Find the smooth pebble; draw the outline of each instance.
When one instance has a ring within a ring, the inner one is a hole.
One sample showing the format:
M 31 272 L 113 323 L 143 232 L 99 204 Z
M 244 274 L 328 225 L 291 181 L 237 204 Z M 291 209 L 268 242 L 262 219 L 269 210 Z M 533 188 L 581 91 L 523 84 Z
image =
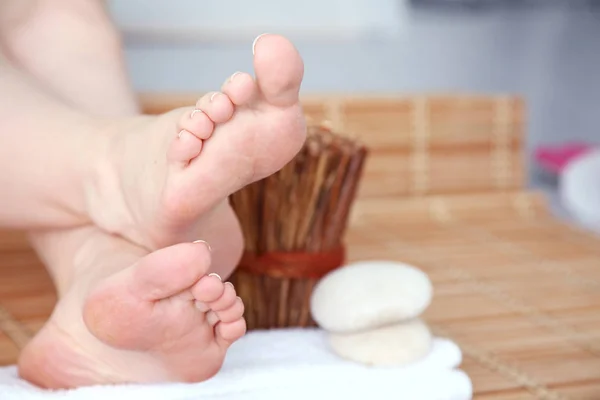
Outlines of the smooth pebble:
M 350 264 L 333 271 L 321 279 L 314 288 L 311 298 L 311 314 L 316 323 L 325 330 L 338 333 L 348 333 L 371 329 L 408 320 L 418 316 L 430 305 L 433 289 L 428 276 L 419 269 L 403 263 L 387 261 L 367 261 Z
M 424 357 L 430 352 L 432 343 L 432 336 L 427 326 L 419 319 L 409 321 L 373 330 L 350 334 L 337 334 L 333 333 L 329 335 L 329 342 L 333 351 L 344 359 L 364 364 L 376 366 L 399 366 L 412 363 Z

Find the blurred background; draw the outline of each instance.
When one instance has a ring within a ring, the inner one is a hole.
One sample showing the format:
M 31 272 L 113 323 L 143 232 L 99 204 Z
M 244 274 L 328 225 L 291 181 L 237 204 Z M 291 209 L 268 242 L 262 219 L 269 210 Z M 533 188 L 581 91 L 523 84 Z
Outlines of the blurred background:
M 541 143 L 559 143 L 566 140 L 596 141 L 600 136 L 597 117 L 600 101 L 600 2 L 589 0 L 316 0 L 291 1 L 271 0 L 222 0 L 216 1 L 174 0 L 167 3 L 159 0 L 110 0 L 110 8 L 125 37 L 129 67 L 137 90 L 141 92 L 184 93 L 213 90 L 234 70 L 251 70 L 250 44 L 255 36 L 264 32 L 282 33 L 295 42 L 304 58 L 306 67 L 303 93 L 374 93 L 407 94 L 426 92 L 520 94 L 527 100 L 529 113 L 527 146 L 528 152 Z M 553 182 L 549 182 L 534 168 L 529 168 L 530 183 L 553 194 Z

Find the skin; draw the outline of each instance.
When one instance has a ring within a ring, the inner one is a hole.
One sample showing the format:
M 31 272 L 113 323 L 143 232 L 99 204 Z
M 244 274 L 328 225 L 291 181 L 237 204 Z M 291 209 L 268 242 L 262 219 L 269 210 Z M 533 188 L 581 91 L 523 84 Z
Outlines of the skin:
M 304 141 L 305 127 L 297 97 L 303 72 L 302 60 L 290 42 L 276 35 L 263 36 L 253 45 L 256 80 L 246 73 L 227 78 L 220 91 L 207 94 L 194 105 L 156 117 L 141 116 L 126 74 L 119 39 L 100 1 L 69 0 L 64 2 L 12 0 L 0 3 L 0 31 L 3 48 L 0 70 L 0 183 L 10 190 L 0 200 L 0 222 L 2 226 L 30 230 L 33 244 L 55 281 L 60 299 L 50 320 L 24 350 L 19 361 L 20 375 L 43 387 L 60 388 L 102 383 L 176 381 L 203 381 L 218 371 L 228 346 L 245 332 L 243 305 L 232 286 L 212 273 L 227 277 L 238 262 L 243 247 L 239 225 L 226 199 L 230 194 L 249 183 L 277 171 L 295 155 Z

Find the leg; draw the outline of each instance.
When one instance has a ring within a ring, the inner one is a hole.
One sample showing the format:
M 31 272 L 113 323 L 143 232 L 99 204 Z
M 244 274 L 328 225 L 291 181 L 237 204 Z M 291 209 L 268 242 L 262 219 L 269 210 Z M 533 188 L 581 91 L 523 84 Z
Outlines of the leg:
M 67 0 L 59 2 L 39 0 L 18 0 L 1 3 L 0 22 L 3 43 L 12 59 L 58 95 L 81 110 L 99 115 L 110 116 L 133 115 L 137 114 L 136 96 L 131 89 L 127 78 L 117 32 L 112 25 L 101 2 L 92 0 Z M 223 243 L 226 237 L 229 249 L 215 249 L 213 266 L 225 277 L 230 273 L 241 251 L 241 237 L 237 221 L 230 207 L 222 207 L 219 213 L 203 225 L 196 234 L 212 243 Z
M 19 369 L 21 376 L 40 386 L 48 388 L 70 388 L 79 386 L 106 383 L 183 381 L 194 382 L 206 380 L 219 370 L 229 345 L 244 334 L 243 305 L 231 284 L 222 282 L 219 276 L 208 274 L 211 258 L 209 248 L 205 243 L 183 243 L 148 254 L 145 250 L 121 239 L 104 234 L 94 228 L 81 228 L 68 230 L 59 236 L 40 237 L 37 244 L 45 247 L 43 254 L 45 263 L 66 274 L 57 274 L 60 300 L 49 321 L 23 351 L 19 361 Z
M 109 160 L 94 167 L 97 176 L 89 178 L 84 197 L 87 212 L 96 224 L 107 231 L 120 234 L 151 249 L 196 238 L 209 219 L 218 220 L 215 214 L 228 212 L 225 199 L 233 192 L 253 181 L 264 177 L 280 169 L 300 148 L 305 136 L 305 129 L 298 97 L 298 93 L 303 73 L 302 61 L 293 46 L 281 37 L 269 35 L 258 41 L 255 59 L 256 81 L 246 74 L 238 74 L 223 86 L 223 93 L 207 96 L 198 102 L 197 108 L 203 112 L 192 113 L 192 108 L 174 111 L 158 118 L 132 118 L 112 125 L 105 136 L 112 136 L 105 153 Z M 211 140 L 207 140 L 214 130 L 216 134 Z M 144 153 L 134 153 L 142 148 L 146 149 Z M 200 155 L 204 139 L 206 144 Z
M 42 386 L 53 388 L 71 387 L 99 383 L 177 381 L 199 381 L 208 378 L 220 368 L 227 347 L 244 333 L 243 307 L 232 286 L 206 274 L 206 248 L 200 244 L 175 246 L 144 257 L 147 251 L 93 228 L 82 228 L 33 234 L 34 246 L 50 270 L 58 289 L 60 300 L 50 320 L 23 352 L 19 361 L 19 369 L 22 376 Z M 229 208 L 229 212 L 214 213 L 198 234 L 221 244 L 213 254 L 221 263 L 210 268 L 225 274 L 230 273 L 241 250 L 241 240 L 237 221 Z M 89 112 L 107 115 L 125 115 L 128 108 L 127 96 L 112 99 L 111 90 L 96 92 L 90 87 L 87 97 L 103 98 L 106 106 Z M 125 300 L 125 304 L 114 304 L 121 312 L 105 312 L 115 298 Z M 159 295 L 148 298 L 135 295 L 126 299 L 131 290 Z M 73 75 L 86 69 L 71 64 Z M 173 277 L 181 278 L 165 285 Z M 81 109 L 90 108 L 83 101 Z M 113 80 L 114 87 L 119 85 L 118 80 Z M 172 331 L 173 325 L 182 328 Z M 171 296 L 172 290 L 179 294 Z
M 128 81 L 118 34 L 110 21 L 102 2 L 94 0 L 65 0 L 57 3 L 53 0 L 13 0 L 0 3 L 0 24 L 3 42 L 13 61 L 21 66 L 57 95 L 77 108 L 91 114 L 110 117 L 136 116 L 138 108 L 135 95 Z M 239 224 L 227 202 L 205 218 L 194 234 L 214 244 L 212 269 L 226 278 L 237 264 L 243 245 Z M 50 54 L 45 49 L 52 49 Z
M 29 186 L 16 188 L 17 183 L 0 178 L 0 183 L 18 190 L 5 199 L 11 202 L 0 207 L 0 225 L 18 228 L 60 227 L 89 222 L 89 216 L 84 212 L 83 195 L 65 187 L 56 187 L 48 166 L 57 165 L 55 176 L 70 176 L 63 170 L 85 171 L 88 167 L 73 163 L 73 157 L 90 147 L 81 142 L 93 143 L 95 138 L 90 138 L 89 129 L 82 127 L 78 133 L 57 123 L 58 129 L 40 129 L 38 123 L 24 130 L 22 120 L 27 119 L 47 125 L 47 121 L 56 121 L 60 115 L 62 120 L 85 120 L 40 90 L 40 86 L 59 95 L 65 102 L 76 104 L 80 109 L 93 111 L 97 115 L 116 116 L 134 114 L 137 110 L 135 96 L 128 86 L 118 34 L 113 28 L 101 1 L 89 0 L 7 0 L 0 3 L 0 40 L 4 53 L 19 70 L 7 65 L 6 59 L 0 69 L 5 77 L 0 83 L 8 83 L 2 87 L 5 99 L 0 96 L 0 147 L 15 157 L 4 157 L 6 164 L 15 165 L 13 158 L 29 163 L 35 177 L 24 176 L 18 177 Z M 40 191 L 47 192 L 49 186 L 58 189 L 63 198 L 80 199 L 74 206 L 51 198 L 55 212 L 50 212 L 38 202 Z M 11 126 L 6 126 L 6 114 L 14 116 L 13 125 L 19 125 L 24 150 L 15 152 L 14 136 L 8 136 Z M 40 149 L 45 152 L 56 147 L 58 151 L 50 151 L 46 161 L 31 151 L 31 143 L 36 143 L 34 150 Z M 81 176 L 64 184 L 80 190 Z M 21 154 L 26 151 L 38 162 L 33 163 Z M 35 192 L 37 181 L 46 185 Z M 21 71 L 26 71 L 36 78 L 35 82 Z M 12 101 L 15 94 L 21 97 L 22 101 Z M 82 158 L 89 159 L 89 152 L 84 152 Z M 21 212 L 14 210 L 20 204 Z M 6 102 L 15 107 L 5 107 Z M 45 220 L 32 221 L 40 217 Z M 90 125 L 88 121 L 81 125 Z
M 93 147 L 104 151 L 104 160 L 93 167 L 94 175 L 87 180 L 84 202 L 91 220 L 104 230 L 121 235 L 150 249 L 160 248 L 174 243 L 196 239 L 210 220 L 220 220 L 215 215 L 227 212 L 227 197 L 247 184 L 270 175 L 285 165 L 299 150 L 305 138 L 304 120 L 298 97 L 303 71 L 302 60 L 292 44 L 284 38 L 274 35 L 266 35 L 257 42 L 254 60 L 256 80 L 247 74 L 236 73 L 223 85 L 222 92 L 211 93 L 199 100 L 196 106 L 177 110 L 158 117 L 139 117 L 108 121 L 108 128 L 99 137 L 108 139 L 108 143 Z
M 118 32 L 114 28 L 106 11 L 104 2 L 97 0 L 8 0 L 0 3 L 0 42 L 9 58 L 17 65 L 35 77 L 49 89 L 73 106 L 96 114 L 115 115 L 134 115 L 140 111 L 126 73 L 125 63 Z
M 89 221 L 86 211 L 84 189 L 86 178 L 91 175 L 91 161 L 99 154 L 97 150 L 106 140 L 99 135 L 101 123 L 73 111 L 39 88 L 31 78 L 13 67 L 0 54 L 0 185 L 5 193 L 0 199 L 0 226 L 21 229 L 60 227 L 79 225 Z
M 206 301 L 202 309 L 193 309 L 189 300 L 176 301 L 172 298 L 151 302 L 132 300 L 140 306 L 153 307 L 163 305 L 164 317 L 157 319 L 146 317 L 137 321 L 140 328 L 144 326 L 155 332 L 161 331 L 152 340 L 145 331 L 138 332 L 139 338 L 146 340 L 149 347 L 159 348 L 164 345 L 169 322 L 186 326 L 188 330 L 181 331 L 176 346 L 150 356 L 148 350 L 135 352 L 118 349 L 98 339 L 92 332 L 101 337 L 111 336 L 121 338 L 131 334 L 131 327 L 115 331 L 91 321 L 89 327 L 80 323 L 82 302 L 92 309 L 85 315 L 96 315 L 93 308 L 105 309 L 107 302 L 89 295 L 93 283 L 130 264 L 144 265 L 144 251 L 94 229 L 85 228 L 65 231 L 57 230 L 32 235 L 32 242 L 53 276 L 60 296 L 60 301 L 49 322 L 22 353 L 19 361 L 20 375 L 40 385 L 50 387 L 71 387 L 86 384 L 129 381 L 191 380 L 196 381 L 205 379 L 217 371 L 229 344 L 245 332 L 245 324 L 242 318 L 243 306 L 231 286 L 224 286 L 214 278 L 202 277 L 194 283 L 182 281 L 177 283 L 195 288 L 196 299 Z M 213 259 L 218 262 L 212 269 L 226 275 L 231 272 L 241 251 L 241 237 L 236 219 L 230 209 L 223 208 L 223 212 L 214 215 L 199 233 L 202 237 L 224 245 L 217 246 Z M 85 95 L 66 96 L 77 102 L 77 97 L 82 96 L 81 108 L 89 109 L 91 105 L 84 100 L 101 98 L 106 106 L 89 111 L 109 115 L 124 115 L 131 109 L 133 94 L 114 96 L 119 92 L 120 78 L 101 85 L 104 90 L 88 87 Z M 149 268 L 161 268 L 162 282 L 173 274 L 172 261 L 180 257 L 189 257 L 179 266 L 194 270 L 203 265 L 202 261 L 184 253 L 187 249 L 175 248 L 167 254 L 170 265 L 146 263 Z M 115 322 L 130 321 L 131 315 L 110 313 L 108 321 L 114 326 Z M 104 289 L 108 296 L 123 295 L 120 286 L 107 284 Z M 83 65 L 77 66 L 72 62 L 69 76 L 77 76 L 77 71 L 91 72 Z M 138 364 L 139 375 L 127 375 L 122 367 Z M 76 260 L 96 260 L 88 269 Z M 200 368 L 189 369 L 190 360 Z M 122 260 L 110 260 L 117 253 Z M 84 83 L 80 82 L 79 88 L 85 88 Z M 103 74 L 104 78 L 116 74 Z M 141 316 L 137 308 L 134 315 Z M 102 58 L 106 53 L 99 52 Z
M 147 304 L 138 298 L 124 299 L 136 312 L 102 314 L 107 301 L 106 297 L 123 299 L 123 288 L 131 289 L 124 281 L 106 276 L 114 271 L 117 275 L 123 266 L 143 255 L 145 251 L 94 230 L 81 229 L 69 231 L 39 234 L 34 242 L 53 274 L 62 298 L 51 320 L 24 352 L 20 362 L 21 373 L 26 377 L 42 385 L 52 387 L 67 387 L 92 383 L 132 381 L 187 380 L 195 381 L 204 379 L 214 373 L 222 360 L 222 356 L 206 353 L 193 355 L 193 348 L 184 338 L 195 335 L 184 329 L 181 336 L 171 346 L 165 345 L 165 336 L 158 334 L 151 339 L 148 334 L 140 331 L 135 335 L 119 327 L 119 321 L 131 321 L 133 315 L 138 317 L 136 326 L 151 326 L 158 323 L 153 331 L 161 332 L 160 323 L 175 312 L 173 308 L 165 309 L 166 316 L 158 322 L 138 311 Z M 203 97 L 198 106 L 209 119 L 191 121 L 191 109 L 171 113 L 157 119 L 145 118 L 119 122 L 112 129 L 114 139 L 111 143 L 118 149 L 129 145 L 137 150 L 151 142 L 164 143 L 165 136 L 176 135 L 178 131 L 166 127 L 178 125 L 176 119 L 181 115 L 180 127 L 195 137 L 208 134 L 201 130 L 203 124 L 223 121 L 236 108 L 239 115 L 245 115 L 252 129 L 243 129 L 248 141 L 256 141 L 257 148 L 264 147 L 268 149 L 274 141 L 273 135 L 267 134 L 264 140 L 252 140 L 253 131 L 260 131 L 260 118 L 255 119 L 249 118 L 250 111 L 266 121 L 273 117 L 278 120 L 276 124 L 265 131 L 277 131 L 293 140 L 279 149 L 280 157 L 293 150 L 294 143 L 302 143 L 303 129 L 277 129 L 277 125 L 284 128 L 291 122 L 303 126 L 301 115 L 288 111 L 297 107 L 297 84 L 288 85 L 299 77 L 295 52 L 285 55 L 290 45 L 284 41 L 277 45 L 262 44 L 264 55 L 270 48 L 276 52 L 274 60 L 255 60 L 259 83 L 258 87 L 248 75 L 236 75 L 235 82 L 229 82 L 223 87 L 224 95 Z M 230 320 L 237 315 L 241 303 L 235 302 L 230 312 L 218 314 L 223 309 L 230 309 L 224 299 L 215 305 L 206 297 L 210 292 L 210 287 L 197 291 L 192 290 L 192 298 L 211 304 L 214 311 L 207 314 L 205 320 L 215 322 L 219 318 L 220 330 L 213 341 L 227 344 L 243 333 L 243 322 L 235 322 L 229 330 L 225 329 Z M 200 206 L 214 203 L 202 217 L 202 223 L 186 229 L 176 229 L 170 240 L 194 232 L 199 232 L 208 225 L 223 231 L 215 236 L 223 238 L 239 235 L 239 227 L 232 232 L 217 211 L 224 209 L 223 196 L 218 202 L 220 192 L 211 193 L 207 202 L 200 202 Z M 145 166 L 135 158 L 114 158 L 118 162 L 108 165 L 113 168 L 121 163 L 135 168 L 144 175 L 144 170 L 160 161 L 159 150 L 148 157 L 149 164 Z M 171 162 L 180 162 L 190 155 L 190 149 L 182 143 L 173 141 L 170 146 L 169 155 Z M 284 65 L 278 77 L 281 82 L 274 82 L 267 73 L 269 65 Z M 235 132 L 234 118 L 215 131 L 225 135 Z M 220 244 L 222 253 L 231 252 L 231 241 L 222 240 L 218 243 L 211 242 L 218 253 Z M 236 169 L 227 168 L 231 177 L 219 176 L 206 182 L 216 186 L 221 179 L 237 178 Z M 116 177 L 117 186 L 123 184 L 123 178 L 117 168 L 110 173 L 99 177 Z M 128 373 L 124 366 L 135 365 L 144 373 L 135 376 Z M 247 159 L 249 148 L 232 159 L 240 170 L 240 162 L 236 158 Z M 60 360 L 60 367 L 49 371 L 47 359 Z M 111 269 L 110 256 L 129 254 L 123 259 L 115 260 L 116 270 Z M 275 168 L 276 158 L 270 166 L 258 157 L 257 165 L 267 169 Z M 222 155 L 230 158 L 241 138 L 241 134 L 234 138 L 235 147 Z M 206 364 L 207 368 L 192 370 L 188 368 L 190 362 L 194 364 L 201 362 Z M 204 162 L 200 166 L 218 171 L 218 163 L 211 164 Z M 169 274 L 157 278 L 163 283 L 174 275 L 169 267 Z M 85 325 L 81 324 L 81 303 L 86 304 L 84 308 Z M 172 296 L 159 304 L 177 304 Z M 149 342 L 136 352 L 137 344 L 143 339 Z M 133 229 L 115 232 L 136 234 L 135 223 Z M 168 254 L 169 260 L 178 260 L 175 251 Z M 97 220 L 106 223 L 111 219 L 96 215 Z M 71 250 L 65 249 L 78 249 L 74 257 L 66 257 Z M 192 266 L 199 264 L 197 259 L 184 270 L 193 270 Z M 106 197 L 109 205 L 115 203 L 115 198 Z M 116 308 L 125 312 L 127 308 L 119 303 Z M 266 172 L 259 167 L 255 177 Z M 191 141 L 189 148 L 203 143 Z M 93 260 L 82 267 L 81 260 Z M 155 350 L 166 346 L 169 350 L 161 352 Z M 157 147 L 166 153 L 167 145 Z M 97 190 L 97 194 L 107 194 L 106 190 Z M 243 120 L 238 119 L 237 125 L 243 125 Z M 281 63 L 279 59 L 287 59 L 291 61 Z M 117 284 L 105 284 L 109 279 Z M 206 306 L 200 303 L 201 309 L 206 311 Z M 117 348 L 130 350 L 117 352 Z M 125 140 L 118 135 L 130 137 Z M 74 348 L 72 343 L 78 343 L 78 347 Z M 120 115 L 116 109 L 113 115 Z M 230 129 L 223 129 L 229 123 Z M 202 152 L 208 151 L 208 144 Z M 232 295 L 222 295 L 226 299 Z M 261 52 L 259 43 L 257 53 Z M 155 358 L 148 354 L 161 356 Z M 136 143 L 135 136 L 141 141 Z M 219 334 L 225 341 L 218 339 Z M 62 249 L 58 255 L 56 249 Z M 198 338 L 194 343 L 201 343 Z M 136 279 L 142 276 L 135 274 Z

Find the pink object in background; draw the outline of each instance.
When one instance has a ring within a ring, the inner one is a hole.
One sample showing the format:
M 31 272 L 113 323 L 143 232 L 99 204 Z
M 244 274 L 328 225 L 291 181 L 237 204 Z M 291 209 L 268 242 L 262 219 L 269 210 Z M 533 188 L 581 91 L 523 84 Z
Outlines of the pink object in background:
M 555 174 L 558 178 L 558 195 L 562 205 L 574 220 L 600 234 L 600 145 L 573 142 L 555 146 L 542 146 L 536 150 L 535 159 L 545 170 Z
M 591 145 L 582 143 L 568 143 L 557 146 L 543 146 L 538 148 L 535 154 L 535 158 L 542 167 L 549 171 L 557 174 L 563 171 L 564 169 L 570 162 L 586 153 L 595 147 Z

